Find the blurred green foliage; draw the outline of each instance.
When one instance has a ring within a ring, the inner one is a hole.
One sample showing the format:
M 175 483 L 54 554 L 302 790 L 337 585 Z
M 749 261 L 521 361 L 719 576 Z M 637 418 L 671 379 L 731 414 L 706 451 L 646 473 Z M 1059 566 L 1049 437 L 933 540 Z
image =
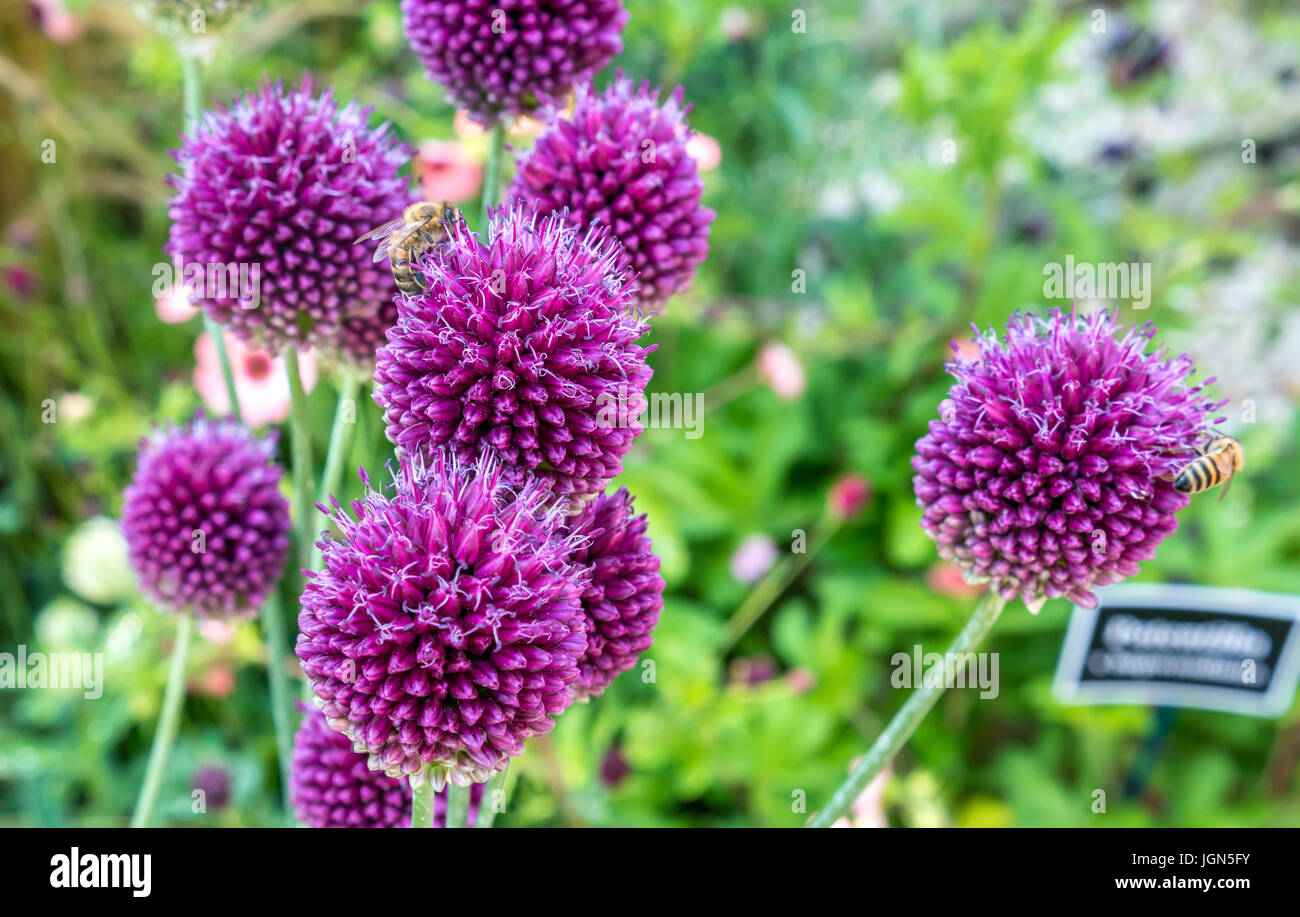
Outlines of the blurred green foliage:
M 704 436 L 651 428 L 634 446 L 621 479 L 649 520 L 669 588 L 650 663 L 621 677 L 602 698 L 567 710 L 551 737 L 531 743 L 506 825 L 798 825 L 830 793 L 903 699 L 888 679 L 893 652 L 946 645 L 975 599 L 946 587 L 911 494 L 911 448 L 945 394 L 948 343 L 1023 308 L 1044 310 L 1043 265 L 1064 260 L 1153 262 L 1156 288 L 1148 312 L 1120 305 L 1124 320 L 1155 321 L 1169 340 L 1213 367 L 1231 338 L 1204 332 L 1204 311 L 1240 306 L 1216 297 L 1217 285 L 1273 249 L 1284 253 L 1236 328 L 1263 328 L 1261 349 L 1289 340 L 1291 352 L 1247 352 L 1218 373 L 1250 462 L 1225 503 L 1197 498 L 1141 578 L 1300 591 L 1297 437 L 1296 245 L 1300 242 L 1300 113 L 1294 57 L 1300 14 L 1286 3 L 1217 4 L 1213 23 L 1190 24 L 1166 3 L 1128 3 L 1096 34 L 1092 9 L 1071 3 L 749 3 L 633 0 L 620 66 L 633 76 L 685 87 L 693 127 L 719 141 L 722 164 L 707 175 L 707 203 L 717 210 L 710 255 L 693 288 L 654 321 L 653 392 L 704 392 Z M 106 691 L 96 702 L 58 691 L 0 692 L 0 820 L 26 825 L 123 824 L 134 802 L 162 690 L 173 625 L 133 593 L 112 527 L 138 439 L 155 421 L 185 419 L 200 403 L 190 380 L 197 326 L 159 323 L 149 293 L 167 227 L 166 187 L 181 105 L 177 56 L 116 0 L 70 2 L 83 31 L 68 44 L 50 41 L 21 2 L 0 14 L 4 168 L 0 364 L 0 646 L 104 652 Z M 949 691 L 897 761 L 882 802 L 891 825 L 1285 825 L 1300 818 L 1300 713 L 1275 722 L 1189 710 L 1181 715 L 1140 799 L 1120 792 L 1154 716 L 1137 708 L 1062 708 L 1049 689 L 1069 608 L 1053 601 L 1035 618 L 1013 604 L 986 647 L 1001 654 L 999 697 Z M 223 101 L 267 75 L 295 82 L 304 71 L 391 120 L 408 141 L 452 137 L 452 110 L 407 49 L 395 0 L 275 0 L 232 26 L 206 73 L 205 100 Z M 262 649 L 255 623 L 205 629 L 190 662 L 190 692 L 159 815 L 183 825 L 282 823 Z M 732 576 L 729 559 L 746 536 L 767 535 L 785 557 L 798 531 L 829 538 L 754 626 L 728 648 L 726 624 L 753 588 Z M 806 391 L 782 400 L 753 368 L 759 347 L 774 340 L 793 349 L 806 371 Z M 866 476 L 874 494 L 863 514 L 836 526 L 825 512 L 831 484 L 849 471 Z M 363 400 L 349 466 L 380 467 L 389 455 L 378 410 Z M 229 771 L 232 801 L 224 809 L 193 812 L 190 780 L 203 764 Z M 337 389 L 328 370 L 310 399 L 317 456 L 323 454 Z M 1131 29 L 1164 42 L 1164 59 L 1132 58 Z M 1290 48 L 1292 69 L 1246 50 Z M 1244 399 L 1273 405 L 1243 425 Z M 1223 107 L 1195 83 L 1216 74 Z M 1107 791 L 1108 814 L 1092 814 L 1093 790 Z M 42 163 L 42 140 L 53 138 L 58 161 Z M 1242 137 L 1255 142 L 1257 161 L 1242 162 Z M 59 422 L 41 422 L 51 401 Z

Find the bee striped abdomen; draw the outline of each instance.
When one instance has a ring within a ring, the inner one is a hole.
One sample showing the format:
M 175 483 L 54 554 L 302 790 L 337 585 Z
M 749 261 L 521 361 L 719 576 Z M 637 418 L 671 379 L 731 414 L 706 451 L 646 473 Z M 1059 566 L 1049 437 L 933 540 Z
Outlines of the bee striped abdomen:
M 1174 486 L 1177 491 L 1189 494 L 1197 494 L 1218 485 L 1223 479 L 1222 473 L 1212 456 L 1206 455 L 1200 457 L 1182 469 L 1175 478 Z

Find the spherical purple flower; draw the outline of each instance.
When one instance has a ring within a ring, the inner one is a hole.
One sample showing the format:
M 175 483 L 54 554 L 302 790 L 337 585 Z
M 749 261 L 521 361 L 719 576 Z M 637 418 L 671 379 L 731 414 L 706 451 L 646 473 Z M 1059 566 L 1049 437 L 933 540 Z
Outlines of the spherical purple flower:
M 660 106 L 657 92 L 644 82 L 640 88 L 620 74 L 605 91 L 597 95 L 589 84 L 578 88 L 571 116 L 553 107 L 548 111 L 547 126 L 530 151 L 521 155 L 510 193 L 542 213 L 567 210 L 567 218 L 573 226 L 601 225 L 609 227 L 624 249 L 623 263 L 637 275 L 639 302 L 653 306 L 689 288 L 697 267 L 708 254 L 708 237 L 714 212 L 700 205 L 703 187 L 696 161 L 685 148 L 689 135 L 680 87 Z
M 652 633 L 662 608 L 663 579 L 658 575 L 659 561 L 646 534 L 647 516 L 632 516 L 632 498 L 624 488 L 614 495 L 596 495 L 570 523 L 573 533 L 581 538 L 572 559 L 587 568 L 590 580 L 581 598 L 587 625 L 587 650 L 580 660 L 580 694 L 598 697 L 616 676 L 634 666 L 638 655 L 652 644 Z
M 291 802 L 298 820 L 310 828 L 374 827 L 379 828 L 410 827 L 412 791 L 406 780 L 394 778 L 368 768 L 366 755 L 355 752 L 347 737 L 331 729 L 320 712 L 300 704 L 304 714 L 295 738 L 290 783 Z
M 241 424 L 230 420 L 214 421 L 199 417 L 189 427 L 161 429 L 143 442 L 134 478 L 123 494 L 122 526 L 129 550 L 129 559 L 146 595 L 162 607 L 175 611 L 190 611 L 200 616 L 253 615 L 281 575 L 289 543 L 290 522 L 287 502 L 279 491 L 281 468 L 274 463 L 275 435 L 259 440 Z
M 353 502 L 354 519 L 335 505 L 334 519 L 343 540 L 323 539 L 324 570 L 310 577 L 303 594 L 297 653 L 330 726 L 349 735 L 358 751 L 368 753 L 371 767 L 398 776 L 466 784 L 483 781 L 522 751 L 525 739 L 551 730 L 554 716 L 571 704 L 587 639 L 581 601 L 588 573 L 569 559 L 573 539 L 560 530 L 563 510 L 536 481 L 515 489 L 505 486 L 498 463 L 487 457 L 468 467 L 441 453 L 426 466 L 420 459 L 402 465 L 390 496 L 369 488 L 364 499 Z
M 423 262 L 428 289 L 419 296 L 398 298 L 398 320 L 376 358 L 374 399 L 385 411 L 388 435 L 401 456 L 432 453 L 446 446 L 466 464 L 491 451 L 501 458 L 503 479 L 512 486 L 534 478 L 558 494 L 599 492 L 622 468 L 621 459 L 642 429 L 637 419 L 645 405 L 644 389 L 651 375 L 646 349 L 637 344 L 647 322 L 632 310 L 631 292 L 614 264 L 616 245 L 595 231 L 580 235 L 555 215 L 537 219 L 514 207 L 497 211 L 490 224 L 491 242 L 485 243 L 458 223 L 440 257 Z
M 1118 341 L 1114 317 L 1104 312 L 1085 317 L 1055 311 L 1046 319 L 1029 315 L 1012 318 L 1004 343 L 992 331 L 979 339 L 980 356 L 972 361 L 959 357 L 948 369 L 957 379 L 913 457 L 914 486 L 926 531 L 936 540 L 940 555 L 959 564 L 972 581 L 991 580 L 991 587 L 1008 600 L 1019 595 L 1035 613 L 1047 598 L 1066 597 L 1089 608 L 1097 603 L 1092 589 L 1131 576 L 1177 526 L 1175 514 L 1188 500 L 1174 489 L 1170 475 L 1195 455 L 1195 447 L 1206 434 L 1209 413 L 1221 406 L 1202 397 L 1203 384 L 1187 384 L 1194 365 L 1186 355 L 1171 358 L 1165 350 L 1145 351 L 1156 330 L 1150 325 L 1130 330 Z
M 205 765 L 197 770 L 192 779 L 193 789 L 202 792 L 205 805 L 209 808 L 215 810 L 224 808 L 230 801 L 230 774 L 222 767 L 214 765 Z
M 431 79 L 445 86 L 451 99 L 483 124 L 490 125 L 503 116 L 529 112 L 544 102 L 563 95 L 572 85 L 604 66 L 623 49 L 620 33 L 629 15 L 618 0 L 402 0 L 405 34 Z
M 330 91 L 313 98 L 309 78 L 296 91 L 285 91 L 281 83 L 266 82 L 258 92 L 236 100 L 230 109 L 206 113 L 176 154 L 182 173 L 172 179 L 177 191 L 170 208 L 172 223 L 168 247 L 194 302 L 244 340 L 277 352 L 289 345 L 301 348 L 319 345 L 366 364 L 383 338 L 384 319 L 391 319 L 395 287 L 387 265 L 372 263 L 373 247 L 353 244 L 360 235 L 399 216 L 410 199 L 406 181 L 396 174 L 410 154 L 385 125 L 371 131 L 365 124 L 369 111 L 352 104 L 338 109 Z

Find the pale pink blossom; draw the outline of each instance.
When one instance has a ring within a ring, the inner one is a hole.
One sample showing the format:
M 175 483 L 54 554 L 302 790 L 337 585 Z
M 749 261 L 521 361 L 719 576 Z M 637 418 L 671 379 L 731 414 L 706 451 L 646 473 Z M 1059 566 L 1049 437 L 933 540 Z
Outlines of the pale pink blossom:
M 249 348 L 228 332 L 225 339 L 243 419 L 250 427 L 283 422 L 290 414 L 290 389 L 283 355 L 273 358 L 267 351 Z M 219 416 L 231 410 L 215 342 L 204 332 L 195 342 L 196 367 L 193 374 L 194 384 L 208 409 Z M 316 383 L 317 371 L 315 355 L 310 351 L 298 355 L 304 389 L 309 393 Z
M 160 296 L 155 297 L 155 310 L 158 318 L 163 322 L 169 324 L 179 324 L 189 321 L 199 314 L 199 309 L 191 304 L 189 292 L 183 284 L 178 284 L 170 287 Z
M 892 772 L 890 767 L 886 766 L 867 786 L 851 805 L 849 816 L 838 819 L 831 827 L 838 828 L 885 828 L 889 827 L 884 807 L 884 795 L 888 780 Z
M 862 475 L 855 473 L 849 473 L 843 475 L 834 482 L 828 496 L 828 509 L 833 516 L 841 520 L 848 520 L 857 515 L 865 509 L 871 498 L 871 487 L 869 481 Z
M 777 547 L 770 537 L 763 534 L 753 534 L 743 540 L 733 553 L 729 563 L 731 574 L 738 582 L 746 584 L 756 582 L 770 569 L 777 559 Z
M 957 564 L 947 561 L 939 561 L 932 565 L 926 573 L 926 582 L 935 592 L 956 597 L 964 597 L 979 594 L 986 590 L 987 585 L 976 585 L 968 583 L 963 576 L 961 568 Z
M 803 393 L 806 387 L 806 379 L 803 367 L 797 355 L 787 346 L 778 342 L 770 342 L 762 346 L 758 354 L 756 364 L 759 376 L 781 400 L 792 401 L 798 399 Z
M 414 162 L 414 169 L 421 182 L 425 199 L 457 203 L 474 198 L 482 186 L 484 167 L 471 156 L 463 143 L 458 141 L 426 140 L 420 146 Z
M 690 136 L 685 145 L 687 153 L 694 158 L 700 171 L 709 171 L 715 169 L 720 165 L 722 156 L 720 147 L 717 141 L 712 137 L 703 133 L 695 132 Z
M 77 37 L 82 32 L 82 23 L 68 12 L 62 0 L 30 0 L 29 7 L 35 15 L 42 29 L 48 38 L 58 43 L 66 43 Z
M 461 109 L 456 112 L 453 123 L 453 129 L 459 137 L 467 139 L 483 134 L 485 129 L 472 119 L 468 110 Z

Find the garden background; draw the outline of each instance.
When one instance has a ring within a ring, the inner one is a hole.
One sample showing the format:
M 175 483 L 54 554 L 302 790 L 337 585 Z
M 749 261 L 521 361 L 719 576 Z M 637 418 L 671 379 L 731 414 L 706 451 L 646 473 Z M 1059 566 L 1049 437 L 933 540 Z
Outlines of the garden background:
M 971 324 L 1001 327 L 1013 311 L 1071 305 L 1044 298 L 1044 266 L 1065 261 L 1151 263 L 1150 304 L 1078 302 L 1078 308 L 1118 307 L 1124 323 L 1152 321 L 1209 376 L 1249 459 L 1227 499 L 1196 498 L 1139 579 L 1300 591 L 1298 408 L 1300 391 L 1300 11 L 1287 2 L 1019 3 L 826 0 L 801 4 L 632 0 L 619 66 L 667 87 L 684 85 L 692 127 L 715 141 L 721 158 L 705 173 L 713 249 L 689 293 L 671 301 L 653 324 L 653 392 L 703 394 L 702 436 L 678 427 L 650 429 L 634 445 L 619 479 L 646 513 L 667 586 L 650 681 L 639 666 L 592 703 L 571 707 L 548 739 L 530 743 L 504 825 L 802 825 L 906 697 L 889 683 L 894 652 L 944 647 L 977 600 L 921 531 L 911 486 L 912 448 L 946 392 L 949 341 L 969 341 Z M 164 684 L 173 623 L 138 596 L 114 523 L 140 438 L 157 422 L 186 420 L 203 402 L 194 382 L 199 319 L 169 323 L 152 290 L 162 251 L 182 103 L 178 59 L 169 43 L 118 0 L 9 0 L 0 12 L 0 580 L 0 650 L 103 652 L 104 693 L 0 690 L 0 825 L 125 825 L 141 779 Z M 880 798 L 861 807 L 862 825 L 1293 825 L 1300 821 L 1300 708 L 1277 721 L 1186 710 L 1150 767 L 1140 759 L 1157 717 L 1142 707 L 1061 707 L 1049 691 L 1070 605 L 1052 600 L 1036 617 L 1012 602 L 985 648 L 1000 653 L 1000 694 L 948 691 L 898 759 Z M 454 111 L 408 49 L 396 0 L 269 0 L 227 28 L 205 75 L 204 106 L 253 87 L 264 74 L 295 84 L 304 72 L 373 108 L 413 146 L 434 140 L 412 174 L 437 177 L 441 155 L 484 159 L 487 137 L 454 127 Z M 160 822 L 194 826 L 283 824 L 261 640 L 256 622 L 204 627 L 189 660 L 189 695 L 159 808 Z M 379 467 L 391 453 L 366 389 L 348 466 Z M 338 387 L 333 369 L 321 360 L 310 406 L 317 456 L 323 454 Z M 860 476 L 870 485 L 866 505 L 846 514 L 832 499 Z M 195 778 L 210 792 L 206 813 L 191 811 Z M 1096 788 L 1107 790 L 1107 813 L 1091 811 Z M 740 609 L 764 612 L 741 634 Z

